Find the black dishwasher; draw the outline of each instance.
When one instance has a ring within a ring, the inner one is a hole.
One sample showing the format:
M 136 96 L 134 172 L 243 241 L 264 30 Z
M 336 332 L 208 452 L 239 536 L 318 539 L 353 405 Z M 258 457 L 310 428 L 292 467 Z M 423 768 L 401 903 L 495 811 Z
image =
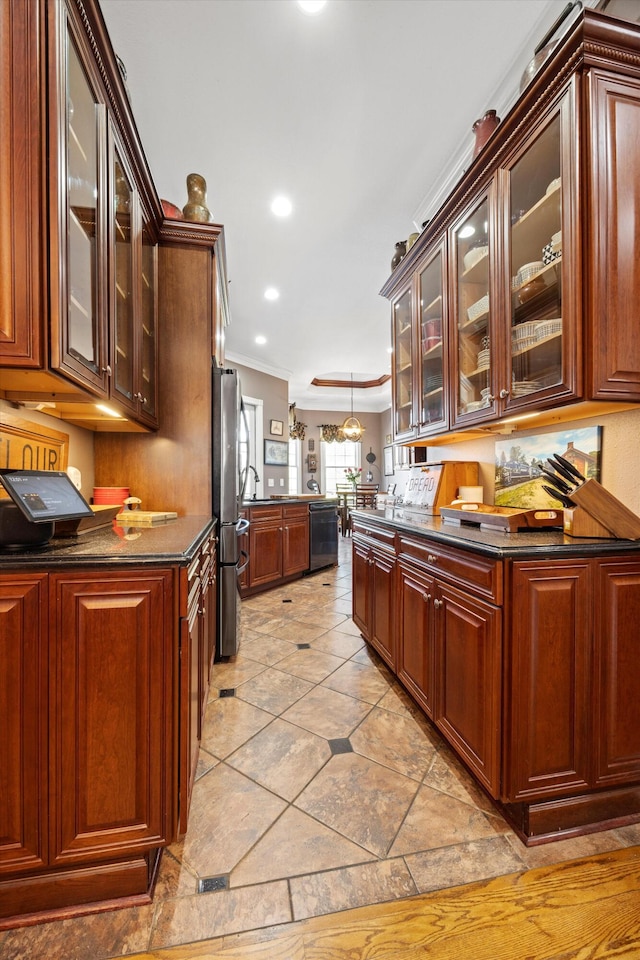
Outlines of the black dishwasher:
M 314 501 L 309 503 L 310 531 L 310 547 L 309 572 L 325 567 L 338 564 L 338 517 L 337 512 L 338 500 L 328 500 Z

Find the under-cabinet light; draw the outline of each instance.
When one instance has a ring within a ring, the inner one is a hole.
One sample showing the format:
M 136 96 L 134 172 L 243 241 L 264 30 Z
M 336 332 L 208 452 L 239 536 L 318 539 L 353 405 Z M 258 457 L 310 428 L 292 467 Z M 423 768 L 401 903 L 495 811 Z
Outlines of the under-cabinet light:
M 118 419 L 127 419 L 118 412 L 114 410 L 106 405 L 102 404 L 95 404 L 96 409 L 100 411 L 105 414 Z
M 533 418 L 540 416 L 539 412 L 534 412 L 516 416 L 506 419 L 499 421 L 502 423 L 511 423 Z

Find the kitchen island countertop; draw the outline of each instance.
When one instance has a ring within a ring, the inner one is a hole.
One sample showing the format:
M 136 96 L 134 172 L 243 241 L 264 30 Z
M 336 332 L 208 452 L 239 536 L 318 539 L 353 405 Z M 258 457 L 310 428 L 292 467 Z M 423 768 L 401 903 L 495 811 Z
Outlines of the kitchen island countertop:
M 402 532 L 424 535 L 427 539 L 472 551 L 497 559 L 530 557 L 534 558 L 590 556 L 619 553 L 637 554 L 640 550 L 640 541 L 597 538 L 579 538 L 568 536 L 559 529 L 552 530 L 532 529 L 512 532 L 466 523 L 449 522 L 416 509 L 403 506 L 394 506 L 383 509 L 366 508 L 358 509 L 352 508 L 350 512 L 353 517 L 368 521 L 381 522 Z

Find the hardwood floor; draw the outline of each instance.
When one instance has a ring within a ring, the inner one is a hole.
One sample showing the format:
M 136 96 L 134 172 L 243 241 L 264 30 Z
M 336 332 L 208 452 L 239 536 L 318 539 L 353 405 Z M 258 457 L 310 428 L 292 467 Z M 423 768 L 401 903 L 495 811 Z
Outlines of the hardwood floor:
M 640 846 L 576 860 L 381 905 L 372 906 L 248 933 L 135 955 L 131 960 L 344 960 L 488 960 L 629 960 L 640 957 Z

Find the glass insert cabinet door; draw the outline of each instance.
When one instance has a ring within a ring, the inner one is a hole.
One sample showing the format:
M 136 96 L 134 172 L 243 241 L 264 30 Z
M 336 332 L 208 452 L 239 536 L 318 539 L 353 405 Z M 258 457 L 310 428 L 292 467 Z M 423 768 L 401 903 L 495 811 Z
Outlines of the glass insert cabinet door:
M 490 327 L 490 302 L 489 291 L 491 242 L 489 215 L 489 201 L 486 197 L 467 215 L 454 232 L 457 297 L 457 368 L 458 374 L 455 419 L 487 410 L 495 400 L 491 392 L 492 380 L 492 349 Z
M 412 318 L 412 296 L 410 288 L 393 304 L 393 319 L 394 373 L 393 381 L 395 404 L 395 434 L 397 438 L 412 435 L 414 428 L 413 405 Z
M 441 428 L 445 421 L 446 411 L 444 399 L 445 395 L 444 375 L 443 272 L 443 254 L 440 250 L 421 272 L 419 280 L 420 326 L 420 411 L 419 432 L 424 433 L 429 432 L 429 428 Z
M 105 130 L 105 108 L 95 94 L 69 29 L 64 40 L 66 105 L 64 150 L 66 159 L 65 180 L 66 203 L 63 214 L 65 226 L 62 246 L 64 250 L 62 285 L 63 292 L 61 334 L 62 366 L 74 372 L 80 379 L 105 389 L 106 328 L 104 314 L 104 277 L 105 249 L 101 202 L 104 175 L 100 158 L 104 156 Z
M 113 187 L 112 208 L 113 268 L 112 297 L 114 340 L 112 378 L 112 388 L 119 397 L 133 403 L 135 362 L 134 320 L 135 312 L 134 277 L 134 253 L 135 223 L 134 192 L 132 184 L 116 148 L 112 156 L 112 177 Z
M 508 391 L 512 402 L 563 383 L 562 256 L 563 243 L 562 222 L 561 131 L 560 115 L 556 114 L 509 171 L 509 196 L 510 316 L 510 381 L 500 385 Z
M 157 245 L 152 237 L 149 219 L 143 215 L 141 261 L 141 336 L 140 352 L 141 358 L 139 400 L 145 415 L 155 421 L 157 417 L 157 356 L 156 341 L 157 319 Z

